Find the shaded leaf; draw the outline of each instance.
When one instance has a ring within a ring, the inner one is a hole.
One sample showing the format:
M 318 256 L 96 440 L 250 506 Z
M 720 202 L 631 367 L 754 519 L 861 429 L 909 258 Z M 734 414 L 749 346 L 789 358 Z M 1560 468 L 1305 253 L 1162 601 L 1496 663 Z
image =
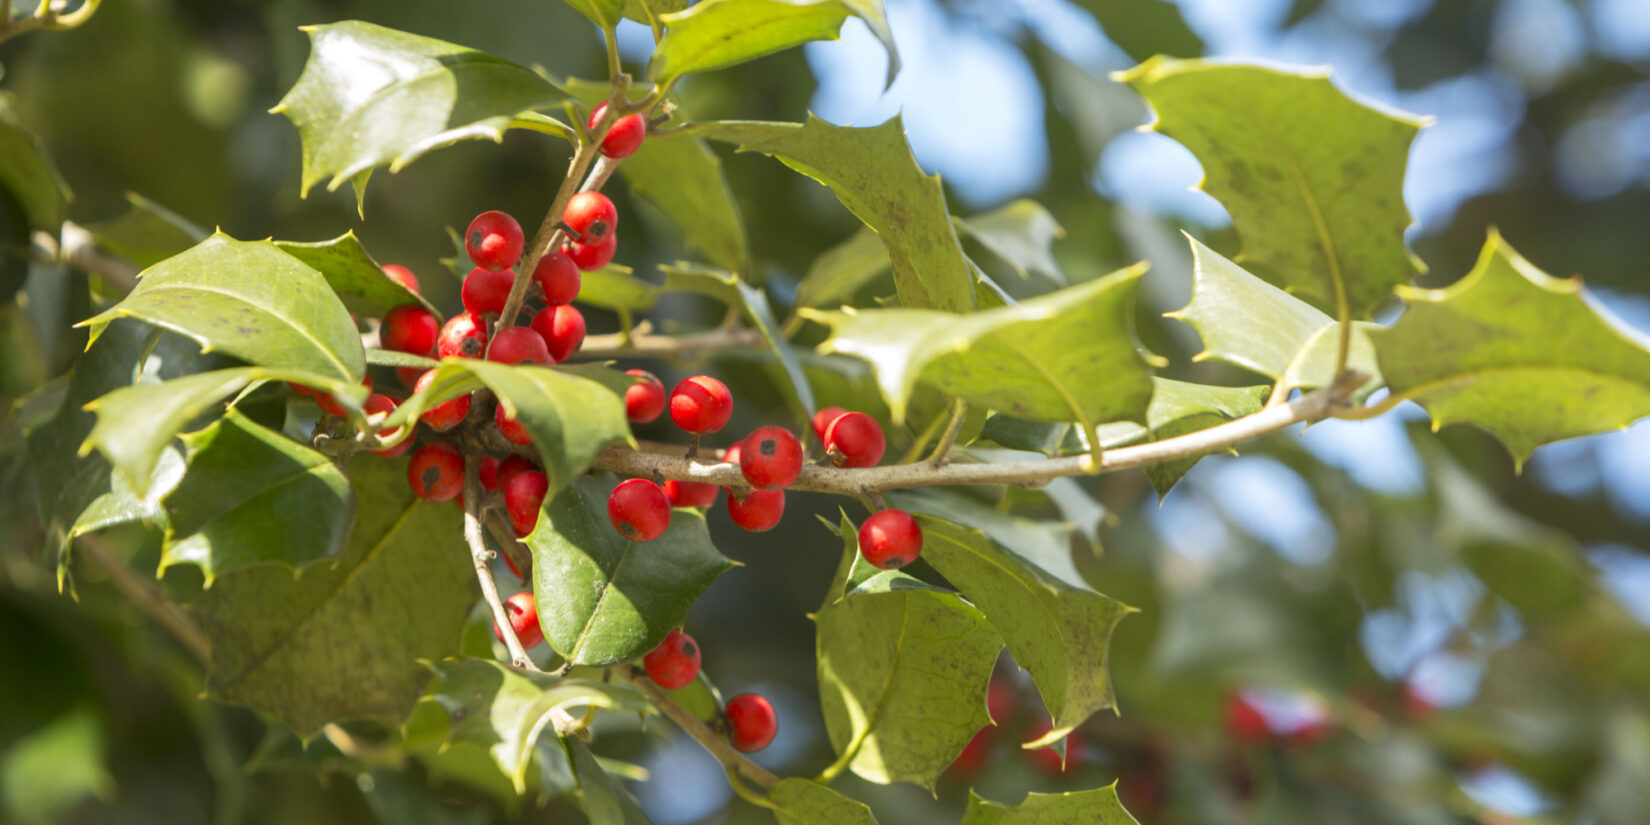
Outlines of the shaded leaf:
M 0 185 L 17 200 L 28 227 L 43 230 L 55 237 L 59 233 L 67 204 L 72 198 L 69 188 L 47 153 L 41 140 L 16 117 L 11 101 L 0 102 Z M 0 299 L 9 300 L 10 295 L 0 295 Z
M 617 26 L 623 16 L 625 0 L 564 0 L 566 3 L 599 27 L 610 30 Z M 644 0 L 644 2 L 657 2 L 657 0 Z
M 1105 787 L 1059 794 L 1029 793 L 1021 803 L 1010 807 L 986 800 L 970 791 L 968 808 L 959 825 L 1058 825 L 1082 823 L 1086 825 L 1137 825 L 1137 820 L 1124 809 L 1117 795 L 1116 783 Z
M 721 160 L 697 137 L 669 140 L 648 140 L 618 167 L 631 192 L 657 207 L 681 232 L 687 246 L 718 267 L 748 276 L 750 270 L 745 228 L 735 200 L 723 172 Z
M 582 273 L 581 287 L 577 299 L 579 303 L 592 305 L 614 310 L 625 309 L 633 311 L 642 311 L 652 308 L 657 301 L 660 290 L 656 285 L 635 276 L 631 268 L 620 265 L 610 265 L 599 270 Z
M 887 248 L 876 233 L 867 227 L 861 227 L 853 236 L 829 249 L 816 258 L 798 286 L 794 302 L 795 307 L 830 307 L 844 303 L 859 289 L 890 269 L 891 265 Z
M 995 255 L 1011 265 L 1023 279 L 1034 271 L 1062 284 L 1066 281 L 1052 254 L 1053 241 L 1064 236 L 1066 232 L 1044 206 L 1030 199 L 1019 199 L 990 212 L 957 221 L 959 227 Z
M 710 296 L 740 310 L 743 316 L 760 332 L 783 367 L 791 390 L 784 398 L 798 419 L 799 426 L 813 415 L 814 407 L 812 389 L 803 370 L 798 353 L 792 349 L 781 333 L 778 324 L 769 307 L 766 294 L 734 274 L 701 266 L 679 264 L 659 267 L 666 277 L 664 289 L 696 292 Z
M 579 785 L 580 797 L 592 825 L 646 825 L 649 821 L 636 803 L 607 773 L 585 744 L 575 737 L 562 740 Z
M 815 40 L 834 40 L 851 9 L 841 0 L 703 0 L 686 10 L 661 16 L 667 27 L 665 36 L 659 43 L 648 65 L 648 78 L 656 83 L 670 84 L 683 75 L 729 67 Z
M 362 299 L 380 314 L 400 305 L 416 304 L 431 312 L 440 321 L 443 317 L 427 300 L 384 273 L 376 261 L 369 255 L 352 230 L 334 239 L 310 243 L 275 241 L 276 246 L 323 274 L 334 292 L 341 296 L 354 296 Z
M 108 478 L 109 491 L 98 496 L 81 512 L 69 532 L 70 538 L 124 524 L 145 523 L 163 531 L 169 529 L 169 517 L 160 500 L 180 482 L 185 469 L 184 458 L 178 449 L 168 448 L 162 452 L 146 487 L 136 490 L 126 482 L 123 474 L 117 473 Z M 100 458 L 83 459 L 107 467 Z
M 819 783 L 799 778 L 784 778 L 770 789 L 768 801 L 772 803 L 775 816 L 780 825 L 875 825 L 876 821 L 869 807 Z
M 125 196 L 131 208 L 119 217 L 87 225 L 98 246 L 145 269 L 184 251 L 209 238 L 208 232 L 156 202 L 135 193 L 127 192 Z

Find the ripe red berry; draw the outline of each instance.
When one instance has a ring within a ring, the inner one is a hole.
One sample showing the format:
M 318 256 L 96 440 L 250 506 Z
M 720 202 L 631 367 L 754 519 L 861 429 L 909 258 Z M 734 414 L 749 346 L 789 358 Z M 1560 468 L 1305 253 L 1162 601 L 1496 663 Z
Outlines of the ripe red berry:
M 461 291 L 461 300 L 466 311 L 478 315 L 501 312 L 506 303 L 515 279 L 514 272 L 507 270 L 495 270 L 477 267 L 464 278 Z
M 498 472 L 500 463 L 498 459 L 491 456 L 485 456 L 480 459 L 478 471 L 478 480 L 485 491 L 496 491 L 499 487 Z
M 1267 718 L 1258 706 L 1240 691 L 1231 695 L 1227 698 L 1224 710 L 1224 722 L 1228 733 L 1233 739 L 1245 744 L 1258 744 L 1270 738 L 1271 730 Z
M 990 724 L 980 728 L 946 770 L 957 776 L 965 779 L 975 777 L 984 766 L 990 756 L 991 746 L 996 737 L 997 729 Z
M 648 479 L 632 478 L 621 483 L 611 492 L 608 504 L 608 513 L 614 528 L 628 539 L 641 542 L 650 541 L 664 533 L 669 524 L 671 513 L 670 503 L 658 485 Z
M 499 462 L 496 474 L 497 483 L 501 488 L 509 483 L 510 479 L 517 473 L 527 470 L 536 470 L 540 469 L 533 462 L 524 456 L 512 453 Z
M 440 502 L 448 501 L 460 493 L 463 485 L 464 459 L 457 449 L 444 443 L 432 443 L 419 448 L 413 455 L 407 470 L 409 484 L 417 496 L 429 501 Z
M 701 508 L 711 506 L 716 498 L 718 488 L 714 485 L 706 483 L 669 480 L 662 486 L 667 498 L 673 507 L 684 507 Z
M 494 210 L 481 213 L 470 224 L 466 233 L 466 251 L 471 260 L 480 267 L 492 270 L 502 270 L 514 266 L 521 256 L 524 244 L 523 231 L 515 219 L 506 213 Z
M 525 536 L 532 532 L 539 518 L 541 506 L 549 487 L 547 476 L 536 470 L 524 470 L 513 475 L 503 487 L 505 505 L 510 521 L 518 536 Z
M 730 487 L 728 491 L 728 512 L 731 519 L 736 525 L 750 532 L 763 532 L 771 529 L 779 523 L 784 512 L 785 494 L 783 490 L 754 490 L 740 498 Z
M 600 269 L 610 263 L 616 253 L 617 234 L 611 234 L 601 242 L 588 243 L 575 241 L 569 242 L 565 249 L 568 256 L 580 270 L 585 271 Z
M 745 752 L 760 751 L 771 743 L 777 731 L 777 718 L 772 705 L 763 697 L 755 694 L 743 693 L 732 697 L 727 701 L 724 712 L 730 727 L 730 741 L 736 749 Z
M 296 393 L 300 395 L 312 397 L 317 397 L 317 390 L 307 386 L 293 382 L 286 382 L 288 387 Z
M 469 313 L 462 313 L 452 317 L 442 326 L 437 341 L 438 357 L 482 358 L 487 348 L 488 336 L 485 321 L 479 316 Z
M 521 592 L 508 597 L 504 602 L 511 626 L 524 649 L 530 649 L 543 642 L 543 633 L 537 617 L 536 605 L 532 592 Z M 495 635 L 502 644 L 504 637 L 501 629 L 495 620 Z
M 693 681 L 699 673 L 701 665 L 701 652 L 694 639 L 680 630 L 671 630 L 661 644 L 643 657 L 644 668 L 651 680 L 661 687 L 671 690 L 680 689 Z
M 334 394 L 320 391 L 312 391 L 312 395 L 320 407 L 329 414 L 342 418 L 348 417 L 348 411 Z M 369 390 L 369 396 L 373 388 L 373 384 L 370 376 L 364 376 L 362 384 Z
M 886 449 L 886 441 L 880 425 L 871 417 L 863 413 L 849 412 L 837 417 L 829 426 L 824 437 L 824 445 L 839 466 L 854 468 L 874 467 L 879 463 Z
M 386 276 L 395 281 L 414 293 L 420 293 L 421 291 L 419 283 L 415 275 L 406 267 L 391 264 L 380 267 Z
M 627 388 L 625 394 L 626 411 L 628 420 L 633 423 L 648 423 L 657 419 L 662 413 L 665 407 L 666 395 L 662 384 L 658 378 L 649 372 L 637 369 L 627 370 L 627 375 L 641 379 Z
M 553 363 L 544 338 L 535 330 L 523 327 L 509 327 L 497 331 L 486 354 L 487 360 L 507 364 L 532 364 L 547 366 Z
M 823 443 L 829 426 L 839 417 L 847 412 L 844 408 L 832 406 L 819 411 L 812 417 L 812 426 L 817 438 Z
M 759 428 L 743 441 L 740 466 L 745 479 L 754 487 L 760 489 L 774 489 L 786 487 L 799 475 L 804 459 L 803 451 L 797 438 L 789 431 L 781 427 L 769 425 Z
M 997 674 L 993 674 L 988 686 L 987 702 L 988 710 L 994 725 L 1004 726 L 1012 720 L 1017 702 L 1015 689 L 1010 680 Z
M 527 428 L 515 418 L 508 415 L 503 404 L 498 404 L 495 410 L 495 422 L 500 432 L 506 440 L 516 444 L 531 444 L 531 436 Z
M 570 304 L 578 296 L 582 283 L 579 267 L 565 254 L 559 251 L 552 250 L 541 258 L 536 265 L 532 276 L 543 291 L 546 305 L 554 306 Z
M 899 569 L 909 564 L 919 556 L 923 542 L 923 535 L 920 527 L 912 516 L 903 510 L 887 509 L 872 515 L 861 525 L 858 535 L 860 551 L 867 562 L 881 569 Z
M 641 114 L 632 114 L 618 118 L 612 123 L 602 140 L 600 150 L 603 155 L 616 159 L 624 158 L 635 152 L 645 139 L 647 124 Z M 607 103 L 602 103 L 593 111 L 587 127 L 594 130 L 607 109 Z
M 416 386 L 418 379 L 428 370 L 418 367 L 396 367 L 395 369 L 398 379 L 403 386 L 410 391 Z
M 582 313 L 571 305 L 550 306 L 536 314 L 530 327 L 546 344 L 549 357 L 555 362 L 564 361 L 578 350 L 585 338 L 586 326 Z
M 670 412 L 672 420 L 680 427 L 689 432 L 701 434 L 719 431 L 731 418 L 733 403 L 731 393 L 721 381 L 705 375 L 697 375 L 681 380 L 673 390 L 670 399 Z
M 600 244 L 608 240 L 616 232 L 618 216 L 615 206 L 608 197 L 596 190 L 577 193 L 569 200 L 562 219 L 570 229 L 576 241 L 588 245 Z
M 420 355 L 429 354 L 435 347 L 439 326 L 434 315 L 422 307 L 413 303 L 392 308 L 385 315 L 380 330 L 380 343 L 384 349 Z
M 362 405 L 364 413 L 368 415 L 388 414 L 394 411 L 398 405 L 392 398 L 381 394 L 372 393 Z M 389 458 L 399 457 L 411 449 L 414 439 L 410 436 L 392 447 L 371 451 L 378 456 Z M 377 436 L 387 439 L 397 436 L 402 429 L 400 426 L 379 430 Z
M 431 407 L 421 414 L 420 420 L 435 430 L 445 431 L 463 421 L 471 407 L 472 396 L 467 393 Z M 433 382 L 436 371 L 432 369 L 424 372 L 417 380 L 414 386 L 414 392 L 424 392 Z

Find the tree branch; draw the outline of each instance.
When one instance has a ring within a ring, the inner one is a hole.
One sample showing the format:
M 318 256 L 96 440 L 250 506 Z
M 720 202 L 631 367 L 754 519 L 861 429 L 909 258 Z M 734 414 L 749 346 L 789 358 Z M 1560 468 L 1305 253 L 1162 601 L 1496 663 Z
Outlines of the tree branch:
M 90 231 L 70 221 L 65 221 L 60 231 L 60 239 L 40 230 L 32 235 L 31 257 L 41 263 L 73 267 L 97 276 L 113 289 L 125 294 L 136 288 L 139 269 L 128 261 L 113 255 L 97 246 Z
M 204 668 L 210 661 L 210 640 L 197 624 L 175 606 L 164 599 L 149 582 L 141 578 L 113 553 L 105 541 L 98 535 L 84 534 L 76 538 L 76 546 L 99 563 L 108 574 L 111 582 L 122 595 L 176 639 L 187 652 Z
M 575 357 L 582 359 L 608 359 L 626 357 L 670 358 L 685 354 L 712 350 L 761 348 L 766 346 L 766 341 L 758 330 L 740 327 L 677 336 L 651 333 L 644 331 L 645 321 L 631 336 L 627 345 L 622 334 L 597 335 L 587 337 Z
M 491 551 L 487 550 L 482 533 L 482 524 L 478 513 L 482 490 L 479 483 L 479 462 L 466 456 L 464 487 L 464 532 L 484 598 L 490 607 L 514 666 L 523 670 L 536 671 L 540 670 L 528 655 L 515 632 L 499 594 L 490 566 Z
M 725 736 L 675 702 L 644 673 L 629 665 L 620 665 L 612 669 L 631 682 L 652 704 L 715 757 L 730 771 L 766 789 L 771 788 L 780 781 L 780 777 L 754 763 L 733 747 Z

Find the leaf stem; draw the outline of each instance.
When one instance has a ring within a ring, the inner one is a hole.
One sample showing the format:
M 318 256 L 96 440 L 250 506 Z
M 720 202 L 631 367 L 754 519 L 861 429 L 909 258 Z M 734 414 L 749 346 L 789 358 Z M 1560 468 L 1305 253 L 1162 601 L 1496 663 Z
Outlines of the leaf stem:
M 733 776 L 749 781 L 765 789 L 772 787 L 780 781 L 780 777 L 755 764 L 732 746 L 725 736 L 674 701 L 645 674 L 628 665 L 613 667 L 614 672 L 627 679 L 664 715 L 669 718 L 723 764 Z
M 956 440 L 969 411 L 969 404 L 965 399 L 957 398 L 954 403 L 949 424 L 928 460 L 930 464 L 936 468 L 942 467 L 948 462 L 950 451 Z
M 482 490 L 479 483 L 479 461 L 472 456 L 466 456 L 464 486 L 464 533 L 484 599 L 488 604 L 515 667 L 531 671 L 540 670 L 528 655 L 514 630 L 502 601 L 489 564 L 492 554 L 485 546 L 479 509 Z
M 943 425 L 947 424 L 949 420 L 949 413 L 941 412 L 925 427 L 907 451 L 896 464 L 910 464 L 918 461 L 929 443 L 938 433 Z
M 682 355 L 711 350 L 766 348 L 766 342 L 757 330 L 740 327 L 679 336 L 646 333 L 638 326 L 627 342 L 623 333 L 588 336 L 575 357 L 580 360 L 603 360 L 626 357 L 674 358 Z

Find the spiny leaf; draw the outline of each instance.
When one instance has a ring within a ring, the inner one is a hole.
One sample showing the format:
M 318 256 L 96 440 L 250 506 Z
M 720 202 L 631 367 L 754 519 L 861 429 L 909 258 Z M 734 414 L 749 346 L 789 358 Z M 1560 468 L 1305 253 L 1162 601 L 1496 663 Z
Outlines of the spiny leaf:
M 633 542 L 614 529 L 605 508 L 611 486 L 588 479 L 579 481 L 545 504 L 528 544 L 533 549 L 535 592 L 540 623 L 552 648 L 575 664 L 608 665 L 632 660 L 655 648 L 670 630 L 680 625 L 690 606 L 718 575 L 735 565 L 712 545 L 702 514 L 688 509 L 673 510 L 667 532 L 648 543 Z
M 1132 327 L 1133 298 L 1144 266 L 1138 266 L 1018 304 L 963 316 L 928 310 L 866 310 L 826 313 L 804 309 L 803 316 L 831 325 L 833 335 L 820 346 L 822 351 L 854 355 L 871 362 L 896 422 L 903 422 L 913 392 L 920 381 L 960 398 L 1023 418 L 1045 421 L 1078 421 L 1086 428 L 1112 420 L 1144 420 L 1152 389 L 1151 372 L 1136 343 Z
M 343 296 L 353 296 L 366 300 L 369 309 L 379 314 L 400 305 L 417 304 L 441 319 L 441 314 L 423 297 L 385 274 L 376 261 L 369 255 L 352 230 L 334 239 L 311 243 L 284 241 L 275 241 L 276 246 L 321 273 L 336 294 Z
M 1117 795 L 1116 783 L 1105 787 L 1058 794 L 1029 793 L 1020 804 L 1010 807 L 983 799 L 971 790 L 967 810 L 959 825 L 1058 825 L 1082 823 L 1086 825 L 1137 825 L 1136 819 L 1124 809 Z
M 717 266 L 738 273 L 750 275 L 745 227 L 723 171 L 721 161 L 700 138 L 682 138 L 671 140 L 648 140 L 618 168 L 630 187 L 630 191 L 658 208 L 681 232 L 686 245 Z
M 885 496 L 892 505 L 913 513 L 925 513 L 981 532 L 1000 546 L 1012 548 L 1017 555 L 1066 584 L 1082 590 L 1092 590 L 1071 558 L 1070 541 L 1075 528 L 1071 524 L 1055 521 L 1029 519 L 998 511 L 959 491 L 939 488 L 914 488 L 909 490 L 889 491 Z
M 540 130 L 555 131 L 560 124 L 536 111 L 562 103 L 567 96 L 533 71 L 484 52 L 355 20 L 305 28 L 313 47 L 299 79 L 272 111 L 285 115 L 299 131 L 303 148 L 302 192 L 325 180 L 329 191 L 354 178 L 359 193 L 373 168 L 388 165 L 392 173 L 430 151 L 466 139 L 485 138 L 500 142 L 506 129 L 519 125 L 530 114 Z M 579 5 L 614 5 L 617 23 L 616 2 L 584 0 Z
M 1505 443 L 1519 464 L 1537 447 L 1550 442 L 1624 427 L 1650 413 L 1650 348 L 1643 337 L 1615 327 L 1590 304 L 1579 278 L 1555 279 L 1533 266 L 1496 235 L 1491 234 L 1473 270 L 1456 283 L 1442 290 L 1403 289 L 1406 311 L 1393 327 L 1373 332 L 1377 355 L 1392 394 L 1424 406 L 1438 427 L 1457 422 L 1483 426 Z
M 649 821 L 636 803 L 605 771 L 599 761 L 583 742 L 570 736 L 562 741 L 579 784 L 580 798 L 592 825 L 648 825 Z
M 1420 264 L 1407 253 L 1403 235 L 1411 220 L 1401 194 L 1409 147 L 1422 122 L 1412 117 L 1375 110 L 1350 98 L 1320 72 L 1292 72 L 1262 67 L 1156 57 L 1113 77 L 1130 84 L 1151 104 L 1157 116 L 1153 129 L 1184 144 L 1202 163 L 1206 177 L 1203 187 L 1226 207 L 1245 246 L 1239 261 L 1259 275 L 1337 317 L 1364 318 L 1416 272 Z
M 729 67 L 815 40 L 834 40 L 851 9 L 841 0 L 703 0 L 684 11 L 660 15 L 667 28 L 648 65 L 648 79 L 660 84 L 669 84 L 683 75 Z
M 992 253 L 1011 265 L 1022 278 L 1034 272 L 1063 284 L 1066 279 L 1053 258 L 1052 243 L 1066 232 L 1044 206 L 1030 199 L 1019 199 L 991 212 L 957 220 L 958 226 Z
M 869 807 L 819 783 L 799 778 L 784 778 L 770 790 L 768 800 L 772 804 L 775 816 L 780 825 L 876 825 L 876 821 Z
M 355 325 L 321 273 L 267 241 L 243 242 L 219 233 L 189 250 L 145 270 L 138 285 L 124 300 L 97 316 L 76 325 L 89 327 L 92 342 L 114 318 L 134 317 L 194 339 L 206 351 L 221 351 L 257 366 L 305 371 L 354 384 L 361 380 L 365 369 L 364 351 Z

